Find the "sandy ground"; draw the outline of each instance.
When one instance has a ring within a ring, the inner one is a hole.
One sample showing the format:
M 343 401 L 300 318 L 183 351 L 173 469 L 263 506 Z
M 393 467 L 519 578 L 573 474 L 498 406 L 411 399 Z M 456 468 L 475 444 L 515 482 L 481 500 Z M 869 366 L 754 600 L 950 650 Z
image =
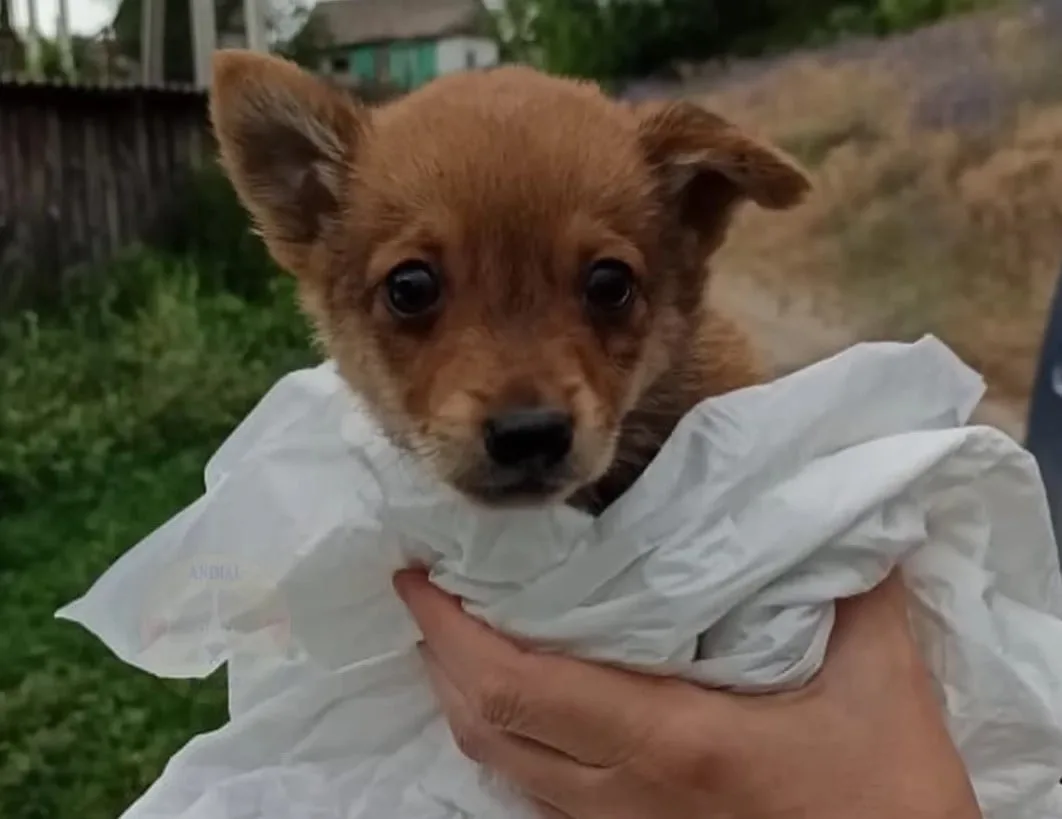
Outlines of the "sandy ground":
M 750 279 L 721 271 L 713 283 L 712 299 L 719 309 L 741 323 L 750 334 L 765 360 L 774 366 L 778 374 L 789 372 L 833 354 L 860 340 L 859 328 L 832 325 L 816 314 L 810 303 L 790 298 L 783 304 L 779 298 Z M 1024 440 L 1024 408 L 986 399 L 974 414 L 973 422 L 998 427 L 1018 440 Z

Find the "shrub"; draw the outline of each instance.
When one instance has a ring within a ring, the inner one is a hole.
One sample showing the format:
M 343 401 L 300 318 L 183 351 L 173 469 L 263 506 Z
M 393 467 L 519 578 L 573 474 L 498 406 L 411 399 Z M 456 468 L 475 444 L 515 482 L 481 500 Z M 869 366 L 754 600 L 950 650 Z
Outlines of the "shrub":
M 241 298 L 258 299 L 267 294 L 273 277 L 278 271 L 252 226 L 230 183 L 216 162 L 210 162 L 190 177 L 177 193 L 157 227 L 148 240 L 152 247 L 169 255 L 184 257 L 203 262 L 195 272 L 200 285 L 211 290 L 224 290 Z
M 268 262 L 239 212 L 208 202 L 233 200 L 221 189 L 193 191 L 211 230 L 190 229 L 167 250 L 136 248 L 65 295 L 60 309 L 23 313 L 0 321 L 0 622 L 0 816 L 11 819 L 112 819 L 159 775 L 167 759 L 193 734 L 214 727 L 225 717 L 224 681 L 159 681 L 113 659 L 96 639 L 75 626 L 53 620 L 54 610 L 80 595 L 113 560 L 200 492 L 203 463 L 224 437 L 281 373 L 314 362 L 305 323 L 295 309 L 291 283 Z
M 614 0 L 605 4 L 596 0 L 504 0 L 493 15 L 494 29 L 508 58 L 535 64 L 549 71 L 604 80 L 623 80 L 667 71 L 679 62 L 704 62 L 738 54 L 746 55 L 777 51 L 809 43 L 818 44 L 852 34 L 881 36 L 914 28 L 975 8 L 996 4 L 1000 0 L 807 0 L 797 3 L 787 0 L 653 0 Z
M 123 455 L 173 452 L 223 433 L 262 391 L 273 374 L 307 359 L 304 323 L 296 314 L 288 281 L 268 276 L 259 286 L 268 296 L 259 303 L 249 303 L 227 291 L 204 286 L 217 274 L 196 263 L 142 252 L 114 266 L 115 276 L 95 305 L 77 307 L 61 318 L 25 312 L 0 328 L 0 477 L 0 516 L 70 483 L 100 481 Z

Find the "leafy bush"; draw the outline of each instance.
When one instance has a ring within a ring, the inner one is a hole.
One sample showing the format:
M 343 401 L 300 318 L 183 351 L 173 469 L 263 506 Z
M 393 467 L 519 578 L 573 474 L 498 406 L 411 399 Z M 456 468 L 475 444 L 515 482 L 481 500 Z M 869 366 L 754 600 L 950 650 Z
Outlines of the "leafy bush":
M 216 726 L 224 717 L 224 681 L 164 682 L 140 673 L 112 658 L 96 639 L 75 626 L 53 620 L 54 610 L 83 593 L 97 576 L 125 550 L 201 492 L 201 471 L 208 456 L 281 373 L 314 362 L 306 325 L 295 309 L 291 282 L 278 274 L 248 231 L 247 221 L 217 178 L 207 178 L 189 192 L 206 218 L 172 234 L 169 249 L 138 248 L 63 297 L 61 308 L 42 313 L 25 312 L 0 321 L 0 622 L 0 815 L 8 819 L 113 819 L 157 777 L 166 761 L 192 734 Z
M 847 34 L 883 35 L 924 25 L 947 16 L 992 4 L 997 0 L 806 0 L 800 3 L 784 0 L 616 0 L 604 4 L 595 0 L 504 0 L 493 18 L 495 31 L 508 58 L 534 64 L 556 73 L 607 80 L 624 79 L 669 71 L 677 62 L 706 61 L 737 54 L 755 54 L 834 39 Z
M 113 288 L 92 309 L 79 309 L 60 320 L 25 313 L 0 328 L 0 395 L 0 515 L 22 508 L 43 494 L 57 491 L 69 482 L 96 481 L 125 453 L 164 453 L 197 443 L 205 434 L 213 438 L 231 426 L 277 370 L 305 359 L 305 331 L 294 311 L 287 283 L 277 277 L 266 281 L 273 296 L 260 304 L 250 304 L 225 291 L 204 295 L 198 269 L 186 261 L 160 258 L 145 253 L 123 264 L 140 274 Z
M 224 290 L 243 298 L 257 299 L 266 295 L 277 270 L 260 239 L 251 228 L 248 217 L 238 200 L 232 186 L 217 163 L 211 162 L 189 177 L 185 185 L 176 194 L 149 240 L 152 246 L 168 254 L 202 261 L 195 274 L 200 284 L 212 290 Z

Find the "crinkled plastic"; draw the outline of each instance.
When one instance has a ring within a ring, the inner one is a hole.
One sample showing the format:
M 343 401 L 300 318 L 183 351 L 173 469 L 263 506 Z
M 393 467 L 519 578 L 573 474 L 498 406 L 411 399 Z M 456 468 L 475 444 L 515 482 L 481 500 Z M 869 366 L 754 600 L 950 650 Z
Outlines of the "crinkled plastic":
M 964 425 L 983 392 L 982 380 L 933 337 L 911 344 L 864 344 L 775 382 L 710 400 L 692 410 L 636 485 L 598 520 L 566 507 L 500 512 L 474 507 L 431 478 L 384 440 L 329 363 L 282 379 L 217 452 L 206 469 L 206 493 L 117 561 L 83 597 L 58 613 L 89 628 L 123 660 L 160 677 L 203 677 L 227 662 L 231 719 L 216 731 L 195 738 L 172 758 L 161 777 L 124 815 L 128 819 L 487 819 L 531 816 L 519 796 L 457 753 L 413 651 L 418 633 L 391 589 L 392 572 L 413 561 L 429 564 L 436 583 L 466 599 L 468 609 L 501 629 L 588 658 L 637 664 L 716 685 L 763 691 L 801 685 L 821 666 L 836 599 L 870 589 L 900 562 L 909 588 L 913 622 L 987 819 L 1058 819 L 1062 814 L 1062 582 L 1044 494 L 1032 457 L 999 431 Z

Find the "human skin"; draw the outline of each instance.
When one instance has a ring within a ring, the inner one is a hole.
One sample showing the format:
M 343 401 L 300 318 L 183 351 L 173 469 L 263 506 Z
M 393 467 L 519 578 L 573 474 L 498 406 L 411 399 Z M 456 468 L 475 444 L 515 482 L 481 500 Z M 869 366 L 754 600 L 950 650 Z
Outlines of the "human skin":
M 435 691 L 461 752 L 496 772 L 528 796 L 545 819 L 923 819 L 976 819 L 981 816 L 966 770 L 948 734 L 940 705 L 909 627 L 902 584 L 896 576 L 866 595 L 838 602 L 836 623 L 823 669 L 799 691 L 755 696 L 708 690 L 682 681 L 648 676 L 521 647 L 464 612 L 459 602 L 434 587 L 420 571 L 398 573 L 394 586 L 422 630 L 421 652 Z

